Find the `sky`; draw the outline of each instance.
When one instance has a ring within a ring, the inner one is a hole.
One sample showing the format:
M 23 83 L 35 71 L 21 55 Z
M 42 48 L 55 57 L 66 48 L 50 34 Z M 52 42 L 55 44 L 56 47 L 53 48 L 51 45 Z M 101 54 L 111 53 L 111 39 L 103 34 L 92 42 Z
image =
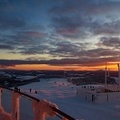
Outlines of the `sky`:
M 0 69 L 12 69 L 35 70 L 97 70 L 104 69 L 105 64 L 107 63 L 110 69 L 116 69 L 117 65 L 116 64 L 120 62 L 120 4 L 120 0 L 0 0 Z

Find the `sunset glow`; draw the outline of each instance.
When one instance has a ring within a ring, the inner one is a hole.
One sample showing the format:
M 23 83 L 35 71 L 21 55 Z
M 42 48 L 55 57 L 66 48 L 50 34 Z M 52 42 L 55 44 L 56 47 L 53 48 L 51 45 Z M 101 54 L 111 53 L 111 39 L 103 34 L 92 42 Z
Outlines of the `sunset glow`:
M 23 70 L 63 70 L 70 71 L 68 70 L 82 71 L 80 70 L 87 71 L 92 71 L 101 70 L 105 70 L 105 65 L 91 67 L 87 67 L 83 66 L 82 67 L 78 65 L 66 66 L 53 66 L 45 64 L 33 64 L 35 65 L 25 64 L 27 65 L 22 65 L 10 66 L 6 68 L 8 69 Z M 108 65 L 107 67 L 109 71 L 117 71 L 117 65 L 116 64 L 114 65 Z
M 1 0 L 0 3 L 0 69 L 40 70 L 104 70 L 105 64 L 108 63 L 108 68 L 111 70 L 117 70 L 116 64 L 120 62 L 120 14 L 120 1 L 108 0 L 105 1 L 101 0 L 74 0 L 51 0 L 34 0 L 22 0 L 18 1 L 14 0 Z

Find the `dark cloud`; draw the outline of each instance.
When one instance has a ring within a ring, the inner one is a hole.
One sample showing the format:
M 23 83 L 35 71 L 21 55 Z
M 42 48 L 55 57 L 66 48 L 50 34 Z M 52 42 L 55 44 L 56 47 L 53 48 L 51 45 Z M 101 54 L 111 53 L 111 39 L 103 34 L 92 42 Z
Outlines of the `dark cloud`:
M 65 16 L 63 15 L 64 13 L 60 16 L 56 16 L 58 15 L 52 17 L 52 21 L 51 25 L 54 29 L 54 31 L 58 34 L 62 35 L 63 37 L 72 38 L 80 38 L 78 37 L 86 35 L 87 28 L 86 31 L 84 30 L 85 26 L 85 22 L 83 22 L 87 20 L 83 20 L 85 19 L 80 16 L 82 15 L 70 16 Z
M 74 43 L 67 41 L 61 42 L 63 41 L 60 42 L 60 41 L 52 43 L 50 43 L 56 47 L 54 49 L 50 49 L 50 54 L 55 57 L 56 56 L 57 57 L 58 56 L 63 58 L 68 57 L 78 58 L 80 56 L 76 55 L 79 54 L 80 51 L 86 49 L 87 45 L 86 43 Z
M 12 46 L 10 45 L 0 45 L 0 49 L 3 50 L 1 49 L 6 50 L 11 50 L 16 49 Z
M 91 48 L 92 44 L 89 42 L 80 42 L 82 43 L 78 42 L 80 43 L 74 42 L 74 43 L 70 41 L 68 42 L 69 41 L 64 42 L 60 41 L 62 42 L 56 42 L 51 44 L 56 47 L 53 49 L 49 49 L 49 54 L 53 55 L 55 57 L 60 56 L 58 57 L 65 58 L 80 58 L 78 59 L 83 58 L 88 59 L 93 58 L 97 58 L 110 57 L 114 56 L 115 57 L 120 55 L 119 49 L 115 50 L 117 49 L 105 48 L 104 48 L 102 44 L 101 46 L 99 42 L 97 45 L 97 48 Z
M 117 21 L 111 21 L 108 23 L 102 23 L 101 21 L 101 23 L 98 21 L 93 22 L 90 26 L 92 26 L 90 28 L 94 35 L 119 35 L 120 29 L 120 23 L 117 19 Z
M 87 53 L 84 55 L 91 57 L 91 58 L 94 57 L 101 58 L 102 57 L 106 57 L 106 58 L 110 56 L 112 56 L 110 57 L 114 56 L 118 55 L 116 56 L 120 55 L 120 52 L 118 50 L 114 50 L 101 48 L 99 48 L 95 49 L 89 50 L 85 52 L 81 52 L 83 53 Z
M 17 32 L 13 35 L 1 35 L 2 37 L 0 38 L 1 48 L 2 50 L 2 48 L 12 50 L 13 48 L 17 48 L 15 49 L 15 53 L 20 53 L 24 54 L 22 53 L 27 54 L 27 53 L 30 54 L 36 54 L 41 52 L 44 51 L 46 44 L 45 46 L 46 42 L 46 38 L 48 35 L 46 33 L 33 31 L 26 31 L 22 32 Z M 13 50 L 12 52 L 14 53 Z
M 84 32 L 81 32 L 79 27 L 82 26 L 82 21 L 81 20 L 77 20 L 75 17 L 74 19 L 70 17 L 56 17 L 56 19 L 55 17 L 53 21 L 54 21 L 53 27 L 54 26 L 56 33 L 57 33 L 65 37 L 74 38 L 78 38 L 80 35 L 79 34 Z
M 107 47 L 111 47 L 115 49 L 120 49 L 120 38 L 118 37 L 102 37 L 100 40 L 99 44 Z
M 36 60 L 37 61 L 33 60 L 32 61 L 28 60 L 0 60 L 0 66 L 6 66 L 4 67 L 11 66 L 19 65 L 30 64 L 46 64 L 54 66 L 55 64 L 55 66 L 59 66 L 63 65 L 66 66 L 70 65 L 70 66 L 74 65 L 79 66 L 86 66 L 90 67 L 91 66 L 102 65 L 106 63 L 107 62 L 109 63 L 116 62 L 116 60 L 119 60 L 119 57 L 110 57 L 106 58 L 94 58 L 96 59 L 91 58 L 87 59 L 83 58 L 77 59 L 66 59 L 68 58 L 64 59 L 61 59 L 57 60 L 59 59 L 45 60 L 40 60 L 42 61 L 38 60 L 40 61 Z
M 44 37 L 48 34 L 45 33 L 33 31 L 27 31 L 22 33 L 24 34 L 24 35 L 36 38 Z
M 24 47 L 31 44 L 32 42 L 30 38 L 31 37 L 27 37 L 22 35 L 18 35 L 14 34 L 16 35 L 3 35 L 1 39 L 0 38 L 0 43 L 6 45 L 4 46 L 11 46 L 12 48 L 16 48 L 16 50 L 18 49 L 17 48 L 23 47 L 24 45 Z M 8 49 L 7 47 L 5 48 Z M 17 52 L 19 51 L 17 51 L 15 51 Z
M 87 36 L 91 33 L 92 34 L 98 35 L 101 34 L 119 34 L 120 30 L 120 25 L 119 18 L 116 16 L 119 16 L 120 9 L 120 2 L 111 1 L 107 0 L 105 1 L 95 0 L 91 1 L 85 0 L 79 0 L 75 2 L 72 0 L 65 0 L 63 3 L 52 7 L 50 11 L 52 20 L 52 25 L 54 28 L 56 33 L 57 33 L 65 37 L 72 38 L 79 38 Z
M 49 49 L 49 46 L 44 44 L 45 43 L 38 45 L 32 45 L 25 48 L 25 47 L 18 49 L 20 50 L 19 53 L 24 54 L 32 55 L 39 54 L 44 54 L 48 53 Z

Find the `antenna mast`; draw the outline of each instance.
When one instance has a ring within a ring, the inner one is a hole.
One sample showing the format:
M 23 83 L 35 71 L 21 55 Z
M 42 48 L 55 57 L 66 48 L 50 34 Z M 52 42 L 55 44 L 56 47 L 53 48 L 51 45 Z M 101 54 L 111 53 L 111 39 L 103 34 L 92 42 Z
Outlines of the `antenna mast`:
M 107 64 L 106 62 L 105 71 L 105 87 L 107 84 Z
M 120 87 L 120 64 L 118 64 L 118 81 Z

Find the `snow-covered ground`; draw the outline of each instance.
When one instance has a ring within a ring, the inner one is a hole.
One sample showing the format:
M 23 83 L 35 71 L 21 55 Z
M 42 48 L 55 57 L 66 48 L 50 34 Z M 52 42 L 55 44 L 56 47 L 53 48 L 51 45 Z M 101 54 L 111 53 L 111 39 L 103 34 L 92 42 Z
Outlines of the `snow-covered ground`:
M 73 117 L 80 120 L 120 120 L 120 101 L 107 103 L 94 103 L 81 98 L 80 97 L 76 95 L 76 90 L 78 86 L 73 85 L 65 80 L 67 79 L 57 78 L 52 78 L 48 79 L 40 79 L 40 82 L 37 82 L 22 86 L 19 87 L 21 91 L 34 96 L 40 99 L 46 99 L 58 105 L 59 109 L 63 111 Z M 21 109 L 21 114 L 25 114 L 21 120 L 31 120 L 33 119 L 33 115 L 30 101 L 25 99 L 26 98 L 22 98 Z M 3 107 L 5 107 L 7 111 L 10 111 L 10 106 L 6 106 L 4 103 Z M 3 100 L 4 99 L 10 99 L 9 96 L 4 96 Z M 34 92 L 37 91 L 37 94 Z M 31 91 L 30 93 L 30 89 L 31 87 Z M 9 94 L 10 93 L 5 93 L 8 94 Z
M 16 77 L 16 80 L 27 80 L 36 78 L 36 76 L 24 76 L 20 75 Z

